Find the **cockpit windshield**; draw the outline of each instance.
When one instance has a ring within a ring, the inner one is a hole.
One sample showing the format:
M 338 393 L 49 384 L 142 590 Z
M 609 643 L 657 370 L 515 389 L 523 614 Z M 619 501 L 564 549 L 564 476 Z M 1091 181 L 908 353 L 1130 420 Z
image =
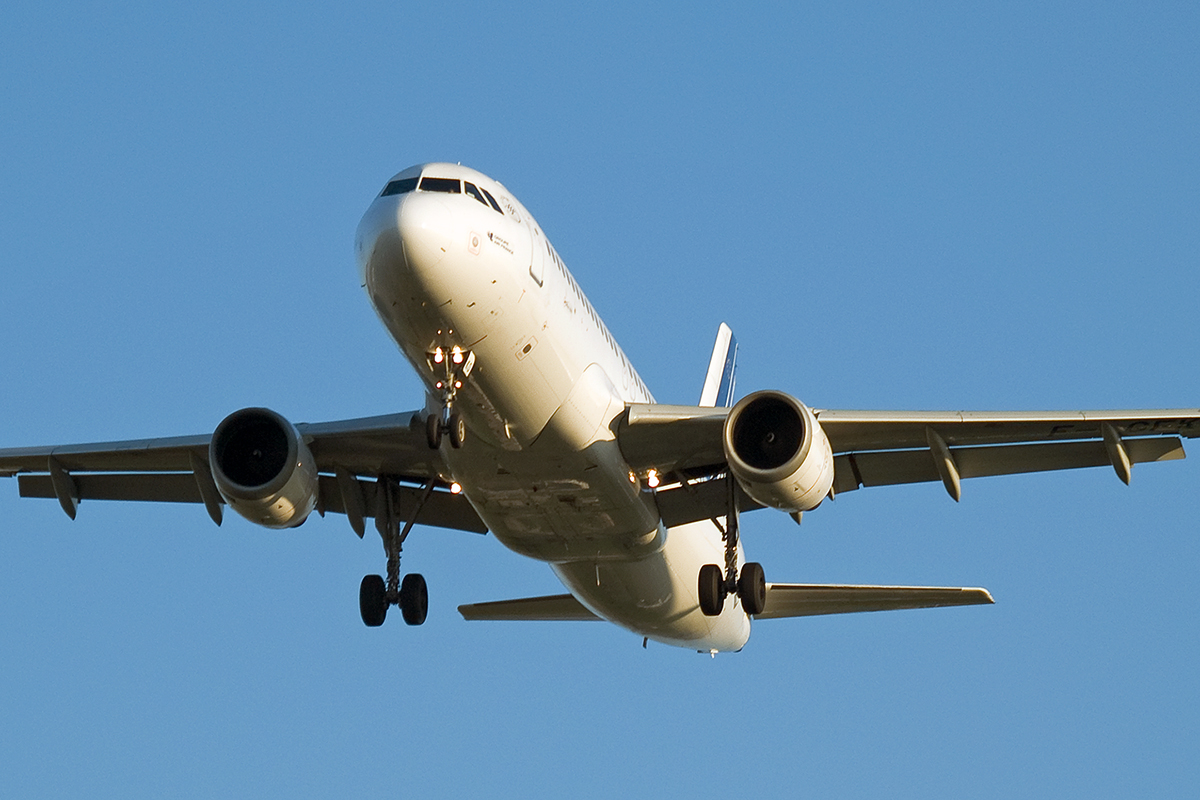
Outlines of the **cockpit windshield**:
M 461 181 L 457 179 L 440 178 L 430 177 L 427 176 L 422 178 L 419 187 L 419 191 L 449 193 L 456 194 L 461 193 Z
M 406 179 L 393 180 L 387 184 L 381 194 L 381 196 L 389 196 L 403 194 L 413 191 L 416 187 L 418 182 L 418 178 L 404 178 Z
M 454 179 L 426 176 L 420 178 L 414 177 L 398 179 L 389 182 L 381 193 L 381 197 L 405 194 L 414 191 L 460 194 L 464 192 L 485 206 L 489 206 L 498 213 L 505 214 L 497 202 L 487 190 L 468 181 Z

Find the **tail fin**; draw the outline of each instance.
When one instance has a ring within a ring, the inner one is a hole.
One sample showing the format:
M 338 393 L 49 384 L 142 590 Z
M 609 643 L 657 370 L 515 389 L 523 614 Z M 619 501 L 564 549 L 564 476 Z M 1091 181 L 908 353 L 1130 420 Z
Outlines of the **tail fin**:
M 731 406 L 733 402 L 737 351 L 737 341 L 728 325 L 722 322 L 719 328 L 699 403 L 700 407 Z

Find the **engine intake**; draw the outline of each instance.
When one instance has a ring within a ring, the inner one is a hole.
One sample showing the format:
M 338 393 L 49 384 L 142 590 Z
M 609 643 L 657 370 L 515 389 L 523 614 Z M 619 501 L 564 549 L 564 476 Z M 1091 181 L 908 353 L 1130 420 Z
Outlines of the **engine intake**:
M 724 451 L 730 470 L 749 496 L 761 504 L 790 512 L 805 511 L 816 507 L 828 494 L 833 482 L 834 470 L 831 446 L 812 411 L 793 397 L 782 392 L 766 390 L 754 393 L 744 398 L 735 405 L 726 419 L 723 435 Z
M 313 455 L 292 424 L 276 412 L 263 408 L 247 408 L 232 413 L 217 426 L 210 443 L 209 461 L 218 490 L 233 510 L 250 521 L 270 528 L 281 529 L 300 525 L 315 508 L 319 490 L 318 473 Z

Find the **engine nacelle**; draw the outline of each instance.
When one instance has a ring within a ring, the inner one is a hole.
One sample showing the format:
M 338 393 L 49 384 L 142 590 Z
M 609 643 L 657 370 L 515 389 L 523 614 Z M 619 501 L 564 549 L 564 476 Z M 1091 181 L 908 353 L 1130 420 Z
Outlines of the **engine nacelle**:
M 292 424 L 275 412 L 264 408 L 247 408 L 232 413 L 219 424 L 210 442 L 209 460 L 215 483 L 221 495 L 234 511 L 252 522 L 270 528 L 281 529 L 300 525 L 315 508 L 319 491 L 318 472 L 313 455 Z
M 730 470 L 746 493 L 759 504 L 790 512 L 806 511 L 816 507 L 829 493 L 834 477 L 834 466 L 831 446 L 812 411 L 792 396 L 776 391 L 759 391 L 744 398 L 735 405 L 727 417 L 723 434 L 724 451 Z

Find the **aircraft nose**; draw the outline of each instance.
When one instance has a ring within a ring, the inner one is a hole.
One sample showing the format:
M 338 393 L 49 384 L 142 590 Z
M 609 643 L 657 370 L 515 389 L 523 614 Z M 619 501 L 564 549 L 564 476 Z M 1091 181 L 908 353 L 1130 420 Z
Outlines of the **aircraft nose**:
M 426 274 L 439 265 L 449 252 L 454 235 L 454 223 L 451 211 L 439 196 L 431 193 L 420 192 L 407 194 L 397 209 L 396 226 L 410 271 L 420 274 Z
M 395 197 L 381 197 L 374 203 L 360 222 L 356 246 L 363 283 L 392 274 L 396 268 L 413 276 L 432 274 L 447 255 L 453 235 L 453 221 L 451 211 L 441 199 L 429 193 L 410 193 Z

